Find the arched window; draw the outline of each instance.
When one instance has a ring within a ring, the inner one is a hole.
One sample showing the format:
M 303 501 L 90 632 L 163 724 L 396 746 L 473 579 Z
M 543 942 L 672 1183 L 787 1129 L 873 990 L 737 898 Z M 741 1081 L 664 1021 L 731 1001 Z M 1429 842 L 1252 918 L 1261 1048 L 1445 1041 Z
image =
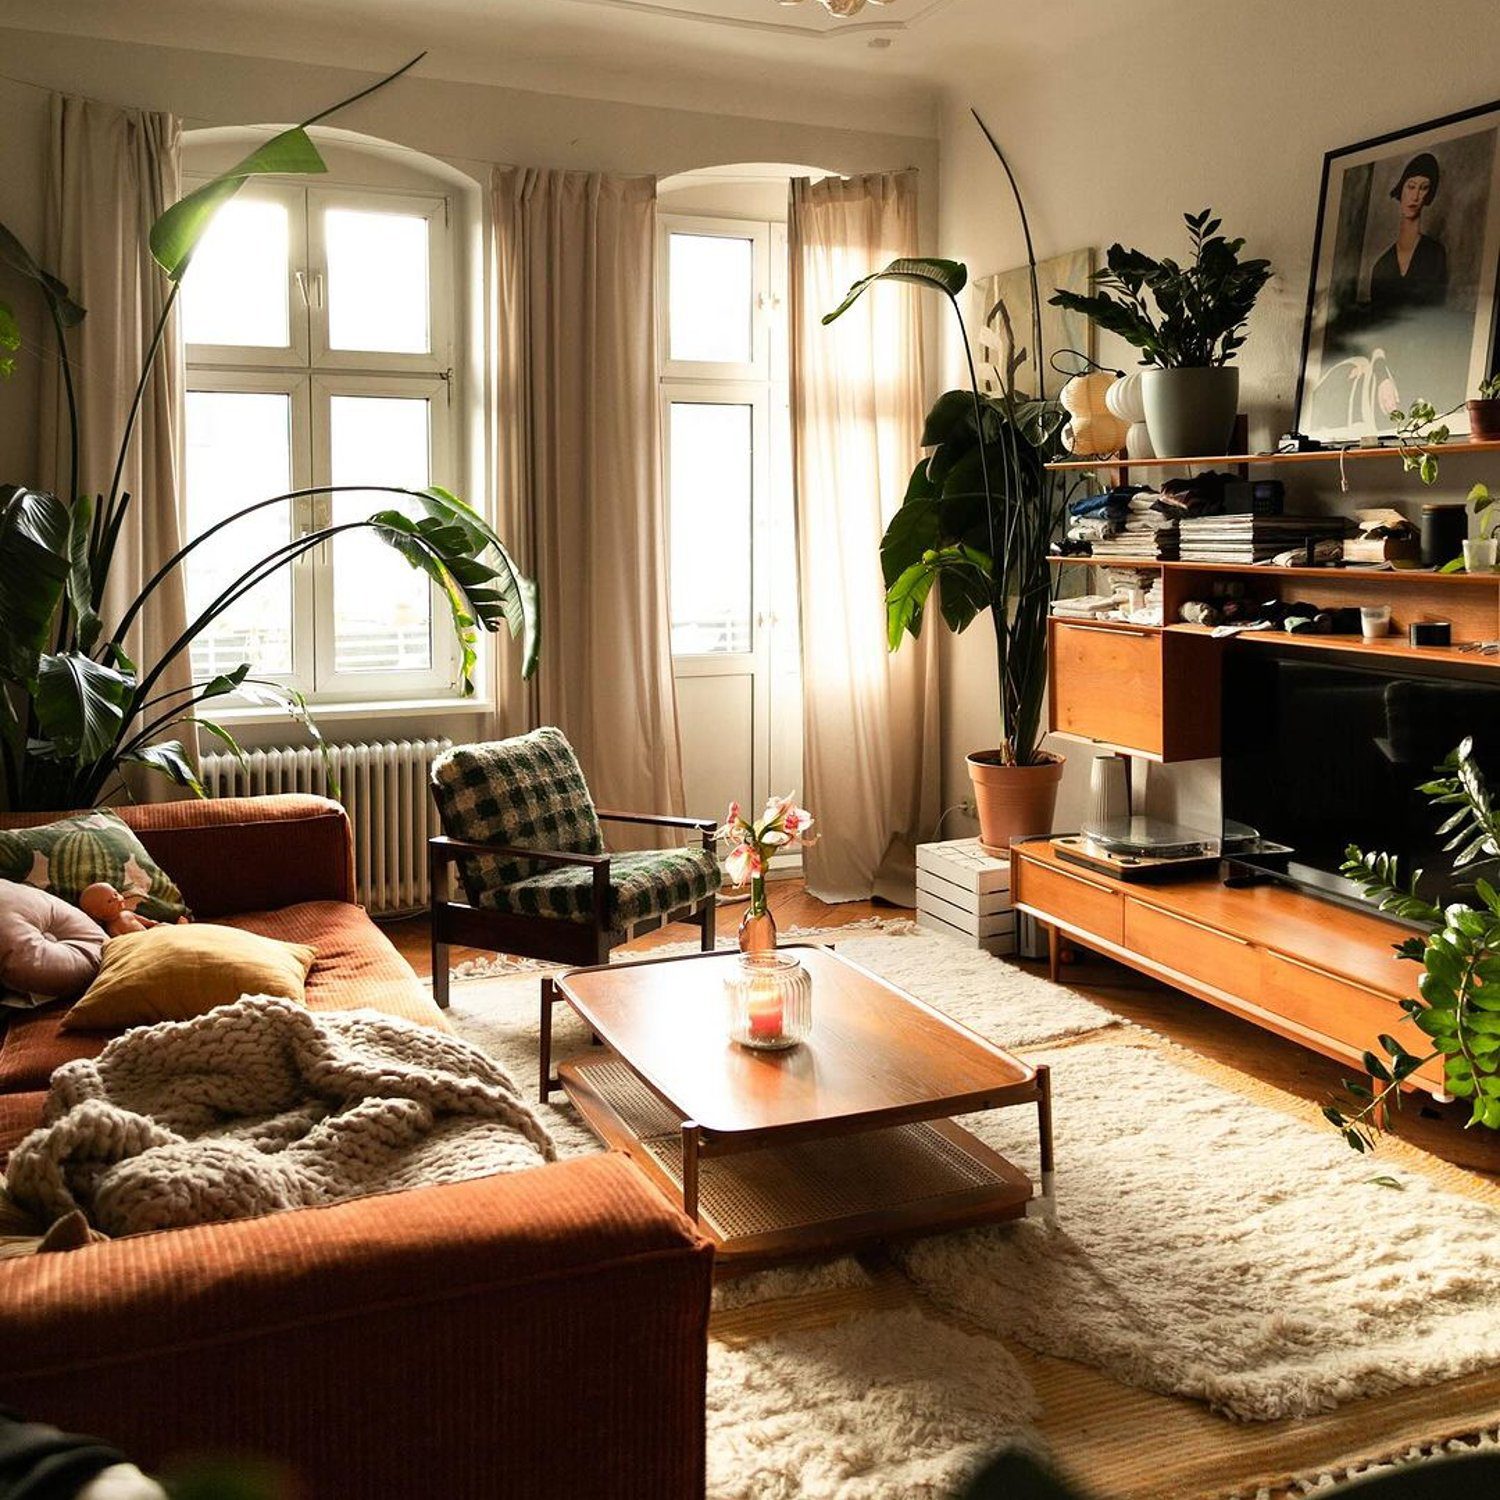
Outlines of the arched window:
M 344 146 L 325 150 L 331 172 L 315 178 L 253 179 L 218 213 L 185 279 L 181 306 L 187 369 L 185 521 L 189 537 L 255 500 L 313 485 L 436 484 L 463 490 L 461 404 L 454 396 L 465 365 L 462 248 L 455 230 L 455 185 L 399 156 Z M 455 692 L 458 666 L 451 630 L 427 580 L 367 532 L 338 538 L 275 574 L 194 642 L 193 669 L 200 680 L 248 659 L 257 675 L 288 683 L 319 700 L 380 702 Z M 357 492 L 285 502 L 237 523 L 192 554 L 187 577 L 190 613 L 196 614 L 249 565 L 302 533 L 399 503 L 391 495 Z M 203 132 L 184 147 L 189 185 L 221 168 L 225 133 Z

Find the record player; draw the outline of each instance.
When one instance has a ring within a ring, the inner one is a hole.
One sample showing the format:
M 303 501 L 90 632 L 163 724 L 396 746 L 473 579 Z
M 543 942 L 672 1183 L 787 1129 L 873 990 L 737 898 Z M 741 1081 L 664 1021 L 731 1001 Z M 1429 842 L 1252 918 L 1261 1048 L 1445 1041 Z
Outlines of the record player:
M 1140 815 L 1085 827 L 1080 833 L 1055 837 L 1049 841 L 1059 859 L 1125 881 L 1179 878 L 1215 872 L 1222 856 L 1233 853 L 1255 835 L 1252 829 L 1231 823 L 1222 836 Z

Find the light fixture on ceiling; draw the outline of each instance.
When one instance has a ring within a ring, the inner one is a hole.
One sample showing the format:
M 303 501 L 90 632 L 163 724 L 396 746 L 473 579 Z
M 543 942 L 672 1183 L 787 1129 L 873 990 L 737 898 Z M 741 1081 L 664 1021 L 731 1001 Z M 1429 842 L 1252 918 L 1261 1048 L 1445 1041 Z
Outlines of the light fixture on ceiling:
M 895 0 L 817 0 L 835 18 L 850 18 L 858 14 L 864 7 L 866 3 L 879 6 L 891 5 Z M 779 0 L 780 4 L 787 6 L 800 5 L 804 0 Z

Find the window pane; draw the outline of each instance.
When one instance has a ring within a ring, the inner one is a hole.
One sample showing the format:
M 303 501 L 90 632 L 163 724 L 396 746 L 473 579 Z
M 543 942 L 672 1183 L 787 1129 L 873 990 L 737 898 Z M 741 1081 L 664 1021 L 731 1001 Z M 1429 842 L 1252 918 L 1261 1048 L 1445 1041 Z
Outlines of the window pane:
M 223 205 L 197 247 L 182 285 L 184 339 L 189 343 L 284 348 L 289 347 L 289 217 L 285 203 L 241 197 Z
M 687 655 L 748 651 L 751 647 L 751 509 L 753 453 L 753 409 L 750 405 L 672 402 L 669 426 L 672 642 L 674 654 Z
M 746 238 L 672 233 L 669 237 L 669 357 L 674 360 L 749 363 L 753 360 L 754 241 Z
M 242 507 L 291 489 L 291 401 L 286 394 L 191 391 L 186 396 L 186 516 L 189 541 Z M 292 602 L 290 569 L 281 569 L 262 582 L 191 644 L 193 676 L 205 680 L 249 660 L 255 672 L 286 674 L 292 670 Z M 193 619 L 253 563 L 291 540 L 290 502 L 282 502 L 237 521 L 193 552 L 187 563 L 186 587 L 189 616 Z
M 431 667 L 431 592 L 426 578 L 371 532 L 340 535 L 333 543 L 335 670 L 340 673 L 424 670 Z M 429 483 L 429 402 L 423 398 L 334 396 L 331 400 L 331 482 L 336 485 L 380 483 L 420 488 Z M 379 509 L 400 509 L 415 519 L 424 514 L 416 503 L 381 491 L 335 495 L 333 512 L 336 525 L 358 520 Z
M 429 352 L 429 220 L 419 215 L 334 208 L 326 210 L 324 223 L 328 270 L 329 346 L 334 349 L 412 353 Z

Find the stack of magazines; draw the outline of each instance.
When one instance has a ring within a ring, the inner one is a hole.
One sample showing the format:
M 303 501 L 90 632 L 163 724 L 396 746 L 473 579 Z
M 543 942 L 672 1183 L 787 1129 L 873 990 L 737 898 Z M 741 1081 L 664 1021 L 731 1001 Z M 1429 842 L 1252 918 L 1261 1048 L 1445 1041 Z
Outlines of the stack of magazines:
M 1182 519 L 1178 524 L 1178 555 L 1182 561 L 1236 563 L 1259 563 L 1306 544 L 1341 539 L 1348 527 L 1344 517 L 1334 516 L 1232 514 Z
M 1155 511 L 1132 512 L 1115 533 L 1092 541 L 1092 555 L 1097 559 L 1126 560 L 1175 560 L 1178 555 L 1178 521 Z

